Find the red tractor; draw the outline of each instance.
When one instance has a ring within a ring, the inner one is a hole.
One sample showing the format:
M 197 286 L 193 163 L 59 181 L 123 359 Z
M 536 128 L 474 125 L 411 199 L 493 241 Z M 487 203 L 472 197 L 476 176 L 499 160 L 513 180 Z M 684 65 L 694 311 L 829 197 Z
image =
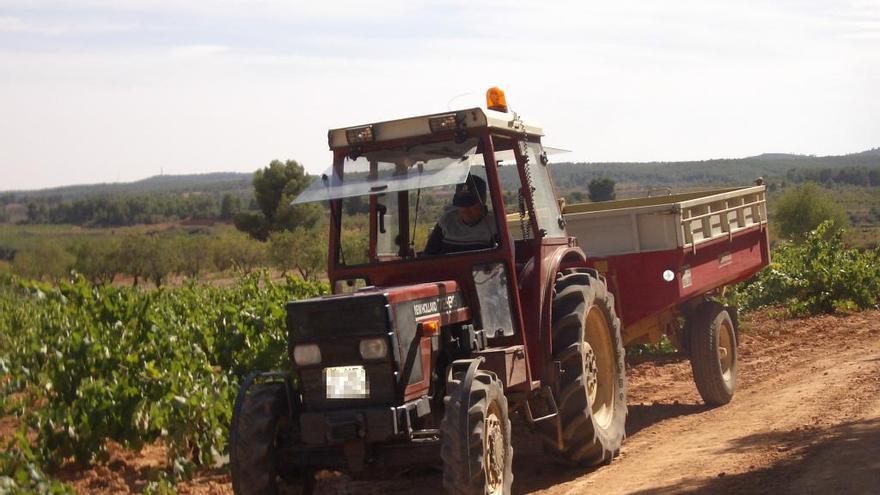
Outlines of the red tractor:
M 339 468 L 355 474 L 442 460 L 444 488 L 456 494 L 510 494 L 512 480 L 511 416 L 516 410 L 543 439 L 547 453 L 565 462 L 584 466 L 608 463 L 620 452 L 627 412 L 623 341 L 614 298 L 601 274 L 589 266 L 584 252 L 569 234 L 551 179 L 541 130 L 508 110 L 503 93 L 495 87 L 487 93 L 488 109 L 474 108 L 329 131 L 334 164 L 294 201 L 328 201 L 330 224 L 328 270 L 333 295 L 287 304 L 287 319 L 291 373 L 253 373 L 241 386 L 231 426 L 231 463 L 234 492 L 238 494 L 276 493 L 282 484 L 299 484 L 309 491 L 314 471 Z M 468 191 L 479 198 L 483 220 L 495 228 L 488 241 L 430 253 L 425 249 L 436 225 L 473 177 L 480 177 L 486 192 Z

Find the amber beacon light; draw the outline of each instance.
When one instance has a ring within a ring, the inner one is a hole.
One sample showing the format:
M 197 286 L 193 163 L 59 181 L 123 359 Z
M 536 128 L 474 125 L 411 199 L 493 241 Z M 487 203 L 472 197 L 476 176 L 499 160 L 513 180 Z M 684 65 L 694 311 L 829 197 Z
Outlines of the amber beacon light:
M 507 112 L 508 109 L 504 92 L 498 87 L 492 87 L 486 92 L 487 109 L 503 112 Z

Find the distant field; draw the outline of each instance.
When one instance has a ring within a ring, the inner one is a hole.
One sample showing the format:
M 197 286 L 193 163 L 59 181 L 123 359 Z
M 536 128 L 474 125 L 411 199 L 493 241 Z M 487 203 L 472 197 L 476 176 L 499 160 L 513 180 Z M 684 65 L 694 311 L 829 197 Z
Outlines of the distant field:
M 229 223 L 236 212 L 254 212 L 252 174 L 214 174 L 154 177 L 131 183 L 82 185 L 32 191 L 0 191 L 0 270 L 22 272 L 23 260 L 13 261 L 16 256 L 30 256 L 29 265 L 47 264 L 46 277 L 57 276 L 74 265 L 86 271 L 90 252 L 95 258 L 109 254 L 97 254 L 105 244 L 124 255 L 126 250 L 147 243 L 168 245 L 171 255 L 157 251 L 158 263 L 171 264 L 172 282 L 186 273 L 193 277 L 224 277 L 232 257 L 239 268 L 274 266 L 285 272 L 284 252 L 292 249 L 249 240 Z M 771 241 L 777 240 L 773 217 L 775 201 L 787 190 L 807 180 L 818 182 L 847 211 L 850 227 L 844 239 L 849 245 L 868 249 L 880 245 L 880 148 L 850 155 L 823 157 L 771 154 L 739 159 L 722 159 L 687 162 L 617 163 L 555 163 L 550 166 L 558 192 L 571 203 L 586 202 L 589 181 L 604 176 L 616 181 L 616 198 L 621 199 L 752 184 L 761 175 L 767 183 Z M 514 191 L 518 180 L 515 167 L 504 166 L 498 169 L 505 190 Z M 423 197 L 427 229 L 444 204 L 433 204 L 431 194 Z M 130 262 L 114 261 L 120 274 L 140 258 L 129 255 Z M 40 266 L 32 266 L 24 272 L 39 276 Z M 326 249 L 325 243 L 311 243 L 308 249 Z M 508 205 L 515 203 L 515 191 L 504 198 Z M 311 253 L 311 257 L 323 259 L 324 255 Z M 92 242 L 96 249 L 81 247 Z M 112 227 L 96 227 L 100 225 L 124 225 Z M 79 225 L 62 224 L 65 220 Z
M 110 237 L 123 237 L 131 235 L 164 234 L 173 235 L 222 234 L 236 231 L 233 226 L 221 223 L 192 226 L 175 222 L 159 224 L 108 228 L 92 228 L 73 225 L 63 225 L 41 224 L 36 225 L 24 224 L 0 224 L 0 246 L 18 249 L 30 247 L 37 243 L 52 242 L 64 244 L 82 240 L 93 240 Z
M 267 245 L 249 238 L 230 225 L 219 223 L 212 225 L 188 225 L 180 223 L 160 224 L 113 228 L 86 228 L 69 225 L 20 225 L 0 224 L 0 271 L 12 272 L 26 277 L 53 281 L 64 277 L 73 269 L 83 274 L 95 282 L 104 281 L 115 285 L 148 284 L 176 285 L 189 278 L 216 281 L 221 285 L 236 271 L 249 271 L 262 267 L 272 266 Z M 273 271 L 276 278 L 280 275 Z

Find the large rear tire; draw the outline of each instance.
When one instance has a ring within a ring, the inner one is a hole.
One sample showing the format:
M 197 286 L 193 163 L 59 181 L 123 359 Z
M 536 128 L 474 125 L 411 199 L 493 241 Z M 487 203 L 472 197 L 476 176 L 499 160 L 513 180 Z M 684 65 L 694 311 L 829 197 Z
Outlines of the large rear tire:
M 604 283 L 588 271 L 574 269 L 561 272 L 554 289 L 552 323 L 553 357 L 561 365 L 561 374 L 555 398 L 559 412 L 561 429 L 561 446 L 558 441 L 556 429 L 547 422 L 538 430 L 543 434 L 546 449 L 563 461 L 583 465 L 595 465 L 608 463 L 618 455 L 625 435 L 626 407 L 626 380 L 620 322 L 616 314 L 613 295 L 608 292 Z
M 737 332 L 729 313 L 720 303 L 708 301 L 699 306 L 687 320 L 690 358 L 695 383 L 700 394 L 706 404 L 712 406 L 724 405 L 731 401 L 737 387 Z
M 463 383 L 464 373 L 455 374 L 447 380 L 447 392 L 444 417 L 441 423 L 441 456 L 443 463 L 443 486 L 449 493 L 457 495 L 510 495 L 513 480 L 512 463 L 511 427 L 508 412 L 508 404 L 500 381 L 493 373 L 477 369 L 468 391 Z
M 314 478 L 300 473 L 285 473 L 286 479 L 295 478 L 296 482 L 289 485 L 279 479 L 280 474 L 277 452 L 289 414 L 286 390 L 283 383 L 254 383 L 250 377 L 242 385 L 235 403 L 230 431 L 230 463 L 233 491 L 237 495 L 274 495 L 279 493 L 279 484 L 283 483 L 286 493 L 295 492 L 298 484 L 302 494 L 311 494 L 314 487 Z

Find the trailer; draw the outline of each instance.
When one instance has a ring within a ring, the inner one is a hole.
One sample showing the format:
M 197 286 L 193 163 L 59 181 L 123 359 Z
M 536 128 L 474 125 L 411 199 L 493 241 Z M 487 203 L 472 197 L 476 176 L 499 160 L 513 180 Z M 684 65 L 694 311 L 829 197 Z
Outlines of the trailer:
M 770 263 L 765 186 L 717 189 L 662 196 L 570 205 L 563 208 L 567 231 L 587 254 L 587 263 L 606 278 L 608 287 L 616 296 L 616 307 L 622 321 L 622 335 L 625 346 L 644 343 L 658 343 L 665 334 L 676 347 L 688 353 L 694 366 L 695 380 L 706 403 L 721 404 L 729 401 L 735 388 L 737 325 L 736 308 L 724 307 L 710 298 L 721 293 L 726 286 L 747 279 Z M 718 326 L 714 333 L 705 327 Z

